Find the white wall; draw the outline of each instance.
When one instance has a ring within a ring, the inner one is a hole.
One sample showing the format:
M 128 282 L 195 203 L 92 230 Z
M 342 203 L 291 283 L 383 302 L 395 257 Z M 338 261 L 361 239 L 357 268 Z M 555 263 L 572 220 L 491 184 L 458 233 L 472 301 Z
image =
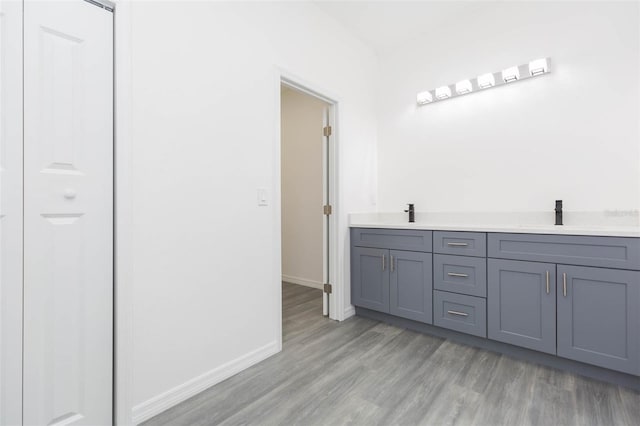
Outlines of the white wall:
M 455 20 L 435 24 L 430 33 L 380 58 L 379 135 L 379 211 L 400 211 L 408 201 L 415 203 L 417 211 L 540 211 L 554 209 L 554 199 L 564 199 L 566 210 L 628 210 L 640 208 L 639 55 L 638 2 L 514 2 L 510 3 L 482 3 L 473 14 L 456 16 Z M 552 73 L 546 76 L 420 108 L 415 107 L 415 93 L 546 56 L 552 58 Z
M 279 172 L 279 89 L 278 66 L 326 90 L 339 101 L 340 260 L 347 245 L 347 211 L 372 210 L 375 197 L 375 110 L 373 98 L 375 55 L 311 4 L 259 3 L 168 2 L 134 2 L 132 11 L 133 181 L 134 331 L 133 390 L 135 420 L 141 420 L 277 350 L 280 270 L 279 199 L 275 199 Z M 269 207 L 258 207 L 256 189 L 266 187 L 272 195 Z M 348 263 L 339 262 L 340 278 L 348 277 Z M 347 280 L 344 297 L 349 301 Z
M 281 92 L 281 162 L 282 200 L 281 204 L 282 224 L 282 276 L 284 281 L 320 288 L 323 280 L 323 223 L 324 217 L 322 212 L 323 198 L 323 115 L 329 104 L 306 94 L 284 87 Z

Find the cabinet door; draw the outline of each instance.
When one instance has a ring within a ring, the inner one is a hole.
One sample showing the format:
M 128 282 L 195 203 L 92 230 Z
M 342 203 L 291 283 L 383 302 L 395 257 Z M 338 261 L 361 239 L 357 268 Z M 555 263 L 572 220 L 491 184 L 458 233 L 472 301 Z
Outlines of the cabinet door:
M 432 324 L 432 254 L 428 253 L 390 250 L 390 313 L 402 317 L 425 323 Z
M 488 259 L 488 337 L 491 339 L 552 354 L 556 354 L 556 302 L 555 281 L 556 264 L 530 262 Z
M 557 330 L 558 334 L 557 347 L 559 356 L 624 372 L 639 375 L 640 371 L 639 341 L 640 331 L 640 272 L 586 267 L 566 266 L 558 265 L 557 306 L 558 317 Z
M 389 312 L 389 251 L 384 249 L 369 248 L 361 247 L 352 247 L 352 260 L 351 264 L 352 270 L 352 303 L 357 306 L 387 313 Z

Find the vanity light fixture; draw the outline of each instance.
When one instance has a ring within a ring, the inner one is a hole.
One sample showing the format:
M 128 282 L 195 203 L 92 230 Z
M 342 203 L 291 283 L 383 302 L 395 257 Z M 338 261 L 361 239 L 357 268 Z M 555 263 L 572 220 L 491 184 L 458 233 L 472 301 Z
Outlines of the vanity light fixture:
M 446 86 L 444 86 L 436 89 L 436 98 L 439 100 L 450 98 L 452 94 L 451 91 L 450 87 Z
M 420 105 L 424 105 L 429 103 L 433 101 L 433 97 L 430 91 L 425 91 L 417 94 L 417 103 Z
M 497 87 L 519 81 L 548 74 L 550 71 L 550 58 L 540 58 L 532 61 L 526 64 L 508 67 L 499 72 L 483 74 L 474 79 L 469 79 L 458 81 L 457 83 L 439 87 L 435 89 L 421 92 L 417 94 L 417 105 L 425 105 L 431 103 L 436 103 L 440 101 L 465 95 L 478 92 L 482 89 L 488 89 L 492 87 Z
M 460 95 L 472 92 L 472 85 L 470 80 L 463 80 L 457 83 L 456 84 L 456 92 L 459 96 Z
M 495 79 L 493 73 L 488 73 L 486 74 L 480 75 L 477 80 L 478 82 L 478 86 L 482 89 L 484 89 L 492 87 L 495 85 Z
M 507 83 L 515 81 L 517 81 L 520 77 L 519 67 L 518 66 L 514 66 L 506 69 L 502 71 L 502 77 L 504 82 Z
M 543 59 L 538 59 L 530 62 L 529 65 L 529 72 L 531 76 L 534 76 L 546 73 L 548 72 L 548 63 L 547 58 L 541 58 Z

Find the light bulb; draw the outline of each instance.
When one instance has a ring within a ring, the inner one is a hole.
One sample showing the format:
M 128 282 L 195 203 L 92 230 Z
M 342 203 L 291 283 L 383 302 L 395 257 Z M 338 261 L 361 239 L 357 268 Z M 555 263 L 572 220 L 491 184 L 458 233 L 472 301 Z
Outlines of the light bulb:
M 478 86 L 482 89 L 493 87 L 495 84 L 495 79 L 493 74 L 492 73 L 488 73 L 486 74 L 480 75 L 477 80 L 478 80 Z
M 441 86 L 443 87 L 436 88 L 436 98 L 439 99 L 445 99 L 451 97 L 451 91 L 450 87 L 446 86 Z
M 517 66 L 513 66 L 502 71 L 502 77 L 504 82 L 507 83 L 515 81 L 517 81 L 520 77 L 519 67 Z
M 542 74 L 548 72 L 548 63 L 546 58 L 544 58 L 540 59 L 534 60 L 529 63 L 529 71 L 531 76 L 534 76 Z
M 456 92 L 460 95 L 464 94 L 469 93 L 472 91 L 472 85 L 470 81 L 471 80 L 463 80 L 457 83 L 456 84 Z
M 433 101 L 433 97 L 430 91 L 425 91 L 417 94 L 417 102 L 420 106 L 421 105 L 427 104 Z

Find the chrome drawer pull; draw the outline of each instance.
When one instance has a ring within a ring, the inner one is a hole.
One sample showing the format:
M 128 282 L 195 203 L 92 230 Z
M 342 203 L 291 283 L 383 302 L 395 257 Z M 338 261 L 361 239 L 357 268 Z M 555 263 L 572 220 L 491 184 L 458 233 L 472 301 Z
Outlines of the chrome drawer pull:
M 450 272 L 446 275 L 454 277 L 468 277 L 468 275 L 463 273 L 456 273 Z
M 563 296 L 566 297 L 567 295 L 567 274 L 565 273 L 563 273 Z
M 390 259 L 391 272 L 394 272 L 394 256 L 392 255 L 391 254 Z
M 546 293 L 549 294 L 550 292 L 550 275 L 549 271 L 546 271 Z
M 446 312 L 449 314 L 460 316 L 467 317 L 468 315 L 467 313 L 455 311 L 449 310 Z
M 468 243 L 460 242 L 447 242 L 448 246 L 464 247 L 468 246 Z
M 384 271 L 386 269 L 386 265 L 385 258 L 386 257 L 383 253 L 382 258 L 382 270 Z

